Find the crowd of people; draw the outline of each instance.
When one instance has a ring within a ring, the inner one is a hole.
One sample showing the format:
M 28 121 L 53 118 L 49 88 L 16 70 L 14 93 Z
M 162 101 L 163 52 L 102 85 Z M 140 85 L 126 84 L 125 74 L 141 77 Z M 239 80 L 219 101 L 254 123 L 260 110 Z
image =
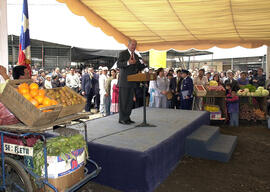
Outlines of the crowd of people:
M 149 73 L 157 73 L 157 79 L 153 81 L 148 82 L 147 87 L 146 95 L 149 107 L 182 109 L 191 110 L 202 110 L 202 100 L 196 97 L 193 104 L 193 93 L 194 85 L 200 85 L 207 86 L 210 81 L 216 81 L 218 85 L 223 86 L 226 90 L 228 107 L 228 111 L 231 115 L 230 119 L 237 119 L 237 113 L 239 112 L 239 108 L 236 104 L 238 99 L 236 92 L 243 86 L 250 84 L 254 85 L 256 87 L 262 86 L 270 90 L 270 79 L 266 80 L 265 75 L 262 68 L 259 68 L 255 71 L 238 71 L 234 72 L 230 70 L 223 72 L 207 72 L 203 69 L 197 69 L 192 71 L 177 69 L 166 69 L 160 68 L 155 71 L 154 69 L 149 69 Z M 52 88 L 67 86 L 84 96 L 87 100 L 85 108 L 85 111 L 91 113 L 91 109 L 95 109 L 95 111 L 101 113 L 102 116 L 107 116 L 118 112 L 119 108 L 119 85 L 118 81 L 119 75 L 119 69 L 114 69 L 108 70 L 108 67 L 100 67 L 96 70 L 90 67 L 83 70 L 79 70 L 72 68 L 61 69 L 57 68 L 52 71 L 47 71 L 41 70 L 32 72 L 32 80 L 37 83 L 39 86 L 47 89 Z M 134 88 L 135 90 L 133 97 L 133 108 L 135 108 L 143 106 L 143 88 L 138 82 Z M 8 75 L 12 75 L 10 71 Z M 238 125 L 237 121 L 234 125 Z

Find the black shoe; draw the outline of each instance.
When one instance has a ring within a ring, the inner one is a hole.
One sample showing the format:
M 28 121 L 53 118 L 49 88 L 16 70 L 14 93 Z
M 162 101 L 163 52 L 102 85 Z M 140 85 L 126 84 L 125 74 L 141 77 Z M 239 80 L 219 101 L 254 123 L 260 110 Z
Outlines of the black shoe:
M 119 123 L 122 124 L 127 125 L 131 123 L 128 121 L 119 120 Z
M 127 121 L 131 124 L 136 123 L 130 119 Z

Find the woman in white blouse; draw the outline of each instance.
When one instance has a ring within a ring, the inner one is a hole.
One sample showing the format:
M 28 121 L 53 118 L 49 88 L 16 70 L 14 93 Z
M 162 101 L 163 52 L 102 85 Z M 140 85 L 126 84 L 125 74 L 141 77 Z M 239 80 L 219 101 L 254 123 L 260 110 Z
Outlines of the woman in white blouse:
M 167 95 L 169 91 L 169 80 L 165 77 L 164 73 L 164 69 L 163 68 L 159 68 L 157 71 L 157 78 L 155 82 L 154 83 L 154 91 L 155 89 L 154 95 L 154 99 L 155 107 L 160 108 L 167 108 Z

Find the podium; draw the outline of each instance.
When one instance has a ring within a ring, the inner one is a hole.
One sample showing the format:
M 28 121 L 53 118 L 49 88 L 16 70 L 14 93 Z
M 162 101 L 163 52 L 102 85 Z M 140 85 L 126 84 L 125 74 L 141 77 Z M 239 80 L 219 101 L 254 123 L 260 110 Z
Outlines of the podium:
M 142 83 L 143 91 L 143 122 L 140 124 L 135 127 L 157 127 L 154 125 L 148 124 L 146 120 L 146 83 L 147 81 L 156 80 L 156 74 L 154 73 L 136 73 L 138 74 L 128 75 L 127 80 L 131 82 L 138 82 Z

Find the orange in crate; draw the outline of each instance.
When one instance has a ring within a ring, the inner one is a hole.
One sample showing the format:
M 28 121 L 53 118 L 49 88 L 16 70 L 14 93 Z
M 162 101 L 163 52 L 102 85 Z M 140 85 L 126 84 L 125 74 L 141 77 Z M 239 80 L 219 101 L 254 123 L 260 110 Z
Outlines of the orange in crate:
M 28 93 L 26 93 L 22 95 L 26 98 L 26 99 L 30 101 L 32 98 L 30 94 Z
M 51 105 L 58 105 L 58 102 L 55 100 L 51 100 Z
M 36 89 L 31 89 L 30 92 L 31 97 L 36 97 L 38 94 L 38 90 Z
M 38 95 L 41 96 L 45 96 L 46 92 L 44 89 L 39 89 L 38 91 Z
M 38 84 L 34 83 L 31 83 L 29 87 L 31 91 L 32 90 L 38 90 L 39 88 Z
M 20 88 L 19 89 L 19 93 L 23 95 L 26 94 L 30 93 L 29 92 L 29 89 L 24 87 Z
M 51 99 L 47 98 L 49 97 L 44 97 L 42 104 L 45 106 L 51 106 Z
M 37 103 L 42 104 L 44 99 L 44 96 L 37 95 L 36 97 L 35 95 L 35 99 L 39 102 Z
M 23 83 L 19 85 L 18 88 L 19 90 L 23 88 L 25 88 L 29 89 L 29 85 L 27 83 Z

